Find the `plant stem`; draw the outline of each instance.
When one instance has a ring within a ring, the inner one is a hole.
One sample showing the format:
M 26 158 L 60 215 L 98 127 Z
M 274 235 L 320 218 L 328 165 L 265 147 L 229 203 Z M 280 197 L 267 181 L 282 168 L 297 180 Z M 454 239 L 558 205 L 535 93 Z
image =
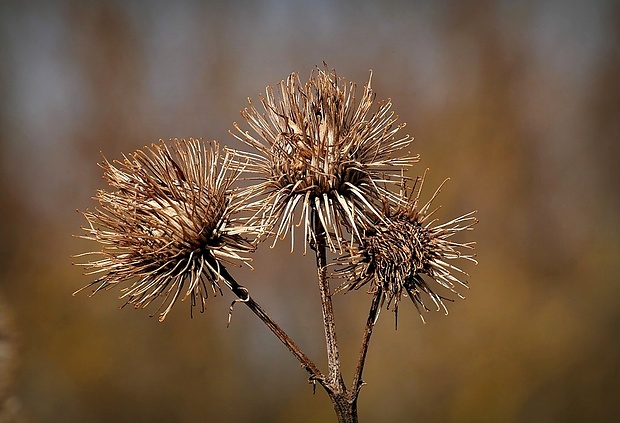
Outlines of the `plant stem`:
M 381 288 L 379 287 L 373 298 L 370 309 L 362 341 L 356 370 L 351 389 L 354 394 L 355 392 L 356 401 L 360 390 L 364 383 L 362 379 L 362 375 L 372 332 L 380 311 L 380 305 L 383 294 Z
M 244 303 L 274 334 L 289 350 L 295 356 L 302 366 L 310 375 L 312 381 L 317 381 L 323 386 L 325 382 L 325 377 L 317 367 L 301 350 L 281 327 L 274 322 L 271 318 L 250 295 L 248 290 L 237 282 L 229 273 L 225 267 L 221 266 L 220 271 L 221 275 L 230 285 L 231 290 L 239 299 L 238 301 Z
M 326 235 L 320 223 L 317 211 L 313 210 L 312 220 L 315 242 L 313 246 L 316 256 L 318 282 L 323 318 L 327 352 L 328 372 L 326 377 L 318 368 L 300 349 L 281 327 L 273 321 L 250 295 L 248 290 L 237 282 L 224 266 L 220 266 L 220 274 L 228 283 L 232 291 L 238 298 L 237 302 L 243 302 L 274 334 L 291 352 L 309 374 L 312 382 L 318 382 L 325 390 L 332 402 L 339 423 L 358 423 L 357 402 L 361 388 L 363 384 L 362 375 L 373 329 L 379 314 L 381 301 L 383 293 L 380 289 L 374 294 L 364 332 L 356 369 L 351 389 L 347 389 L 342 377 L 330 287 L 326 269 L 327 259 Z
M 348 391 L 342 377 L 338 346 L 336 336 L 336 332 L 331 294 L 326 268 L 327 263 L 326 250 L 326 233 L 320 221 L 317 209 L 312 210 L 312 224 L 315 242 L 313 248 L 316 254 L 316 259 L 319 289 L 323 318 L 327 352 L 328 370 L 327 380 L 322 384 L 331 400 L 339 423 L 358 423 L 357 408 L 358 391 Z
M 339 362 L 337 368 L 338 376 L 338 383 L 332 380 L 328 380 L 317 367 L 300 349 L 279 325 L 274 322 L 254 300 L 250 295 L 248 290 L 237 282 L 222 265 L 220 271 L 221 275 L 228 283 L 232 291 L 239 299 L 238 301 L 244 303 L 274 334 L 291 352 L 301 364 L 304 369 L 310 374 L 310 378 L 312 382 L 317 382 L 323 387 L 330 398 L 334 407 L 339 423 L 358 423 L 357 410 L 357 393 L 352 391 L 347 391 L 341 377 Z M 336 358 L 338 358 L 338 352 L 336 347 Z M 333 311 L 332 313 L 332 327 L 333 325 Z
M 346 388 L 341 374 L 339 354 L 337 342 L 333 308 L 330 289 L 326 269 L 326 234 L 321 224 L 316 209 L 313 209 L 313 228 L 316 239 L 315 251 L 318 276 L 318 283 L 321 301 L 323 319 L 327 353 L 328 371 L 327 382 L 336 394 L 342 394 L 346 392 Z
M 354 396 L 346 394 L 348 395 L 341 395 L 334 397 L 330 395 L 339 423 L 358 423 L 357 406 L 357 395 Z

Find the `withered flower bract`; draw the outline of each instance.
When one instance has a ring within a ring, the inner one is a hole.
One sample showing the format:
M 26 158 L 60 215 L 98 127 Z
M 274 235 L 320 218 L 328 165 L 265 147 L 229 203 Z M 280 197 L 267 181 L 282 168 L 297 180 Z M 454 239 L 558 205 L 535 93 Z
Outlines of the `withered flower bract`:
M 275 239 L 284 238 L 290 230 L 292 239 L 295 226 L 303 226 L 306 239 L 313 240 L 317 236 L 313 231 L 312 216 L 316 213 L 319 225 L 326 233 L 329 248 L 333 251 L 341 251 L 346 232 L 352 233 L 351 238 L 361 239 L 369 212 L 380 218 L 376 205 L 380 198 L 391 195 L 385 186 L 396 179 L 404 166 L 410 166 L 418 160 L 418 156 L 409 154 L 398 156 L 413 141 L 409 135 L 398 135 L 404 124 L 395 125 L 398 118 L 391 109 L 391 100 L 381 101 L 372 112 L 376 96 L 371 87 L 371 76 L 358 103 L 356 96 L 356 84 L 350 83 L 327 70 L 317 69 L 305 84 L 301 83 L 297 74 L 292 74 L 278 85 L 277 94 L 271 86 L 266 88 L 266 96 L 260 98 L 264 111 L 260 113 L 251 101 L 242 114 L 255 134 L 242 130 L 236 123 L 234 136 L 254 149 L 258 153 L 242 153 L 254 163 L 253 169 L 261 181 L 252 189 L 264 191 L 265 197 L 258 216 L 265 226 L 274 228 Z
M 477 221 L 473 211 L 441 224 L 431 217 L 437 209 L 431 210 L 431 204 L 441 190 L 442 184 L 426 204 L 419 208 L 419 198 L 424 178 L 417 178 L 410 195 L 404 187 L 400 194 L 401 201 L 397 203 L 385 202 L 383 211 L 385 218 L 383 222 L 378 222 L 367 230 L 363 241 L 360 245 L 348 248 L 348 252 L 337 259 L 340 266 L 335 274 L 347 280 L 338 290 L 353 290 L 369 284 L 369 292 L 375 293 L 380 290 L 383 301 L 397 313 L 399 303 L 403 294 L 408 295 L 424 319 L 420 311 L 429 311 L 424 302 L 424 296 L 430 297 L 437 309 L 448 312 L 444 303 L 445 297 L 436 293 L 429 283 L 429 279 L 450 291 L 463 298 L 455 289 L 459 285 L 467 287 L 467 282 L 461 278 L 468 273 L 449 262 L 458 259 L 464 259 L 476 263 L 475 255 L 467 251 L 474 249 L 475 242 L 462 243 L 453 240 L 453 236 L 463 231 L 472 230 Z
M 85 287 L 95 287 L 94 293 L 126 281 L 134 281 L 130 286 L 123 288 L 121 297 L 137 308 L 146 306 L 161 297 L 159 320 L 163 320 L 179 298 L 191 298 L 191 307 L 198 306 L 202 312 L 209 292 L 220 293 L 220 270 L 223 263 L 249 262 L 245 254 L 254 250 L 254 245 L 245 237 L 255 230 L 243 224 L 243 219 L 235 217 L 243 208 L 243 200 L 232 187 L 242 171 L 242 162 L 234 160 L 235 152 L 225 149 L 221 151 L 218 143 L 192 139 L 159 143 L 128 155 L 121 161 L 104 161 L 101 166 L 112 191 L 99 190 L 95 197 L 100 207 L 83 213 L 88 223 L 82 238 L 96 241 L 103 245 L 102 250 L 77 256 L 98 255 L 103 257 L 83 264 L 90 274 L 103 274 Z

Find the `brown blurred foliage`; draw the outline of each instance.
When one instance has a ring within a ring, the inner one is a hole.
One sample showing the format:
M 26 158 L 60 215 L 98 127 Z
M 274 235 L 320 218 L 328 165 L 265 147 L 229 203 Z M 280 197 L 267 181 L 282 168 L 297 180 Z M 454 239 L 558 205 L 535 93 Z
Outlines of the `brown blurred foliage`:
M 553 1 L 315 2 L 276 2 L 6 1 L 0 5 L 0 93 L 0 193 L 0 292 L 3 297 L 0 312 L 11 320 L 10 354 L 1 356 L 0 390 L 30 421 L 95 422 L 125 421 L 318 422 L 334 420 L 328 399 L 321 391 L 313 396 L 304 371 L 270 333 L 245 309 L 237 306 L 230 329 L 225 327 L 231 296 L 210 299 L 208 311 L 189 320 L 189 305 L 179 304 L 162 325 L 146 311 L 119 310 L 118 292 L 73 298 L 70 293 L 88 282 L 68 257 L 91 247 L 74 237 L 83 221 L 75 210 L 95 206 L 90 198 L 101 186 L 100 152 L 111 158 L 162 138 L 196 136 L 237 146 L 228 132 L 247 100 L 296 70 L 305 75 L 325 60 L 343 76 L 363 84 L 371 68 L 378 97 L 390 97 L 422 156 L 419 173 L 429 166 L 428 189 L 450 175 L 452 179 L 440 196 L 443 219 L 478 208 L 480 223 L 473 234 L 478 243 L 479 266 L 473 268 L 467 300 L 452 304 L 450 315 L 432 314 L 422 326 L 414 307 L 402 307 L 396 332 L 389 311 L 382 314 L 370 350 L 360 404 L 361 421 L 482 422 L 617 421 L 620 384 L 619 187 L 620 113 L 620 9 L 614 1 L 568 2 Z M 271 251 L 265 244 L 255 256 L 255 271 L 233 269 L 234 274 L 315 361 L 324 364 L 322 331 L 312 256 L 289 255 L 285 243 Z M 344 366 L 352 371 L 370 297 L 355 291 L 335 301 Z

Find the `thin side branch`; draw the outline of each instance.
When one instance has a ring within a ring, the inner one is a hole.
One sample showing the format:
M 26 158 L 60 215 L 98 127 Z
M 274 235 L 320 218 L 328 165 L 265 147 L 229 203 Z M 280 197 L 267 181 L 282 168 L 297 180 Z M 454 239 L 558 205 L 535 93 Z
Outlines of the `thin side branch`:
M 365 362 L 369 345 L 373 330 L 379 315 L 381 300 L 383 296 L 383 292 L 381 288 L 378 288 L 376 293 L 374 294 L 366 324 L 355 374 L 351 390 L 356 400 L 360 390 L 364 383 L 362 377 Z
M 226 268 L 222 266 L 220 272 L 223 278 L 229 282 L 232 291 L 273 333 L 291 352 L 297 359 L 305 370 L 310 374 L 311 380 L 317 381 L 324 386 L 325 377 L 318 368 L 301 350 L 281 327 L 274 322 L 271 318 L 250 295 L 247 289 L 238 283 L 227 270 Z

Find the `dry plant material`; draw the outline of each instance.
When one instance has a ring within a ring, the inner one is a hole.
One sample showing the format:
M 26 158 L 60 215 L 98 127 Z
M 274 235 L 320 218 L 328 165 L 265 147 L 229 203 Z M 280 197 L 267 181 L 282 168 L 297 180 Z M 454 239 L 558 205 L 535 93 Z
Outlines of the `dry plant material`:
M 331 399 L 339 422 L 357 422 L 357 401 L 363 382 L 362 375 L 372 332 L 383 305 L 396 311 L 403 296 L 408 296 L 420 312 L 429 310 L 424 300 L 430 298 L 437 310 L 448 310 L 437 288 L 458 294 L 456 287 L 467 286 L 467 273 L 454 262 L 461 259 L 475 263 L 474 243 L 455 240 L 456 235 L 472 230 L 477 221 L 472 212 L 439 224 L 431 207 L 441 188 L 422 206 L 419 202 L 424 176 L 413 178 L 407 176 L 420 157 L 408 150 L 413 139 L 401 133 L 404 123 L 398 124 L 390 100 L 378 102 L 371 86 L 372 72 L 358 102 L 355 86 L 326 68 L 317 68 L 303 85 L 295 72 L 260 98 L 261 112 L 251 102 L 241 113 L 252 131 L 245 131 L 236 122 L 234 136 L 253 150 L 249 152 L 221 149 L 217 142 L 174 140 L 153 145 L 125 156 L 123 160 L 101 163 L 110 191 L 99 190 L 95 197 L 100 207 L 83 212 L 88 224 L 82 237 L 97 242 L 101 249 L 78 257 L 99 256 L 82 264 L 96 279 L 86 286 L 94 293 L 124 283 L 121 298 L 139 309 L 159 300 L 159 321 L 163 321 L 178 300 L 189 299 L 190 305 L 203 311 L 209 294 L 221 294 L 224 285 L 237 297 L 232 304 L 243 303 L 273 332 L 309 374 L 311 383 L 321 385 Z M 229 272 L 226 266 L 247 263 L 258 242 L 273 238 L 272 245 L 289 234 L 293 245 L 295 228 L 302 226 L 305 240 L 316 255 L 317 276 L 325 336 L 327 372 L 321 371 Z M 352 384 L 347 388 L 342 377 L 327 260 L 328 251 L 337 255 L 335 276 L 344 281 L 337 291 L 352 291 L 366 286 L 372 296 Z M 415 180 L 411 191 L 406 185 Z
M 392 305 L 396 314 L 403 294 L 409 297 L 418 310 L 423 321 L 422 311 L 430 311 L 424 302 L 425 296 L 431 299 L 437 310 L 443 310 L 448 315 L 448 310 L 443 300 L 448 299 L 435 292 L 427 280 L 432 280 L 445 289 L 464 299 L 456 290 L 457 285 L 467 288 L 467 281 L 462 278 L 469 276 L 465 271 L 451 262 L 458 259 L 466 260 L 477 263 L 473 252 L 474 242 L 456 242 L 453 237 L 460 232 L 472 230 L 477 221 L 473 211 L 441 224 L 437 223 L 437 219 L 430 219 L 438 209 L 431 209 L 432 203 L 439 193 L 443 184 L 425 204 L 421 206 L 419 200 L 424 176 L 417 179 L 410 194 L 405 188 L 400 195 L 401 201 L 395 204 L 385 203 L 383 214 L 384 219 L 378 222 L 368 229 L 361 245 L 349 248 L 347 252 L 338 258 L 340 268 L 335 274 L 347 280 L 339 289 L 350 291 L 370 284 L 369 293 L 381 292 L 381 298 L 388 308 Z
M 315 243 L 317 235 L 312 222 L 313 210 L 319 220 L 319 229 L 326 232 L 328 247 L 333 251 L 341 251 L 348 232 L 360 241 L 370 216 L 381 219 L 381 213 L 376 207 L 377 200 L 392 195 L 385 184 L 399 183 L 402 167 L 411 167 L 419 158 L 405 151 L 412 141 L 411 136 L 399 134 L 406 124 L 396 124 L 398 117 L 392 110 L 391 100 L 375 102 L 376 95 L 371 87 L 371 75 L 358 103 L 355 83 L 349 83 L 326 69 L 317 69 L 303 85 L 297 74 L 293 73 L 275 89 L 268 87 L 265 96 L 260 98 L 263 110 L 259 111 L 251 101 L 242 114 L 253 132 L 245 131 L 235 124 L 237 130 L 233 135 L 254 149 L 256 153 L 239 153 L 251 160 L 260 182 L 253 187 L 266 193 L 260 212 L 261 223 L 268 227 L 275 227 L 274 243 L 290 231 L 292 239 L 295 226 L 303 226 L 305 237 Z
M 89 274 L 102 275 L 84 288 L 94 287 L 93 294 L 123 282 L 134 281 L 131 285 L 123 288 L 122 298 L 137 308 L 148 306 L 153 301 L 161 299 L 159 319 L 164 319 L 178 299 L 189 299 L 192 307 L 198 306 L 202 312 L 210 292 L 217 295 L 221 290 L 221 263 L 249 262 L 247 255 L 256 248 L 246 237 L 254 232 L 254 227 L 247 226 L 235 216 L 246 206 L 232 186 L 243 170 L 233 159 L 235 153 L 228 150 L 221 151 L 217 142 L 206 143 L 193 139 L 159 143 L 124 157 L 123 161 L 104 161 L 101 165 L 111 190 L 99 190 L 95 198 L 100 207 L 83 213 L 88 223 L 83 238 L 96 241 L 103 246 L 102 250 L 81 255 L 97 255 L 102 258 L 83 263 Z

